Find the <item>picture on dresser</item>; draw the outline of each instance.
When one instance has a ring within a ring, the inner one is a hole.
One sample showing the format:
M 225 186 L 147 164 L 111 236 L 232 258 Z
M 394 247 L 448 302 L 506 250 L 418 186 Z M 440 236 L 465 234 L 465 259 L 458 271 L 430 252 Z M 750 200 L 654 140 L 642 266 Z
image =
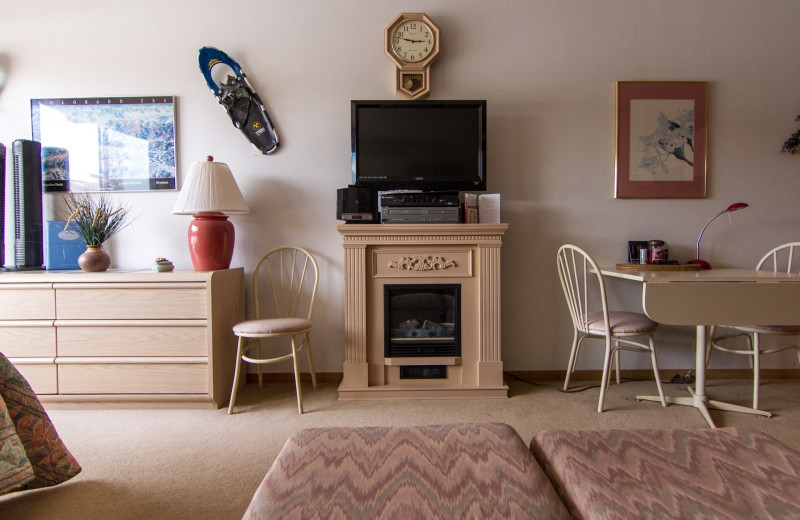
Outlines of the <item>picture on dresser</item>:
M 31 119 L 33 140 L 41 143 L 43 160 L 43 191 L 74 191 L 78 192 L 176 190 L 174 96 L 147 96 L 141 97 L 31 99 Z

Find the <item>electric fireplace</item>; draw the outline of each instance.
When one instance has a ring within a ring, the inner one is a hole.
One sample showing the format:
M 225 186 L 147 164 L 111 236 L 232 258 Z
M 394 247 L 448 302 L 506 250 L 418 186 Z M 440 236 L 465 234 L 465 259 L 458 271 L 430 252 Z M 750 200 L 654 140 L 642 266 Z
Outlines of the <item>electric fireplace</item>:
M 339 399 L 507 398 L 508 389 L 503 380 L 503 364 L 501 354 L 500 285 L 500 246 L 508 224 L 345 224 L 336 227 L 342 236 L 345 260 L 345 353 L 342 382 L 339 387 Z

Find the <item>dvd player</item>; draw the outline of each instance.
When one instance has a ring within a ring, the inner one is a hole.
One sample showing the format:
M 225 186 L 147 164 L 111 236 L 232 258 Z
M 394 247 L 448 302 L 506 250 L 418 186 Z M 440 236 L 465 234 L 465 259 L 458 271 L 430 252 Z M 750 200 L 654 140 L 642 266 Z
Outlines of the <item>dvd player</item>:
M 381 223 L 460 223 L 460 209 L 458 206 L 454 207 L 436 206 L 419 206 L 415 207 L 383 207 L 381 214 Z
M 457 191 L 422 192 L 413 191 L 389 191 L 380 193 L 380 207 L 459 207 L 459 197 Z

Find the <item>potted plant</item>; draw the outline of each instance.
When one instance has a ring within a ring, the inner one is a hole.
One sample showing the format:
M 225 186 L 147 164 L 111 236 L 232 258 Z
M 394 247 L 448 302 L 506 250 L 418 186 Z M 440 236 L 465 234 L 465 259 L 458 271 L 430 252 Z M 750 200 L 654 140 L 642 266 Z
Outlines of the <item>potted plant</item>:
M 794 154 L 800 154 L 800 129 L 799 129 L 787 139 L 784 144 L 781 151 L 784 152 L 788 152 Z M 800 115 L 798 115 L 795 121 L 800 121 Z
M 79 256 L 78 263 L 83 271 L 94 272 L 107 270 L 111 263 L 111 258 L 103 248 L 104 242 L 116 235 L 130 223 L 128 207 L 118 206 L 103 192 L 96 199 L 87 193 L 70 193 L 65 201 L 67 209 L 70 213 L 66 223 L 65 229 L 73 222 L 78 233 L 84 240 L 88 250 Z

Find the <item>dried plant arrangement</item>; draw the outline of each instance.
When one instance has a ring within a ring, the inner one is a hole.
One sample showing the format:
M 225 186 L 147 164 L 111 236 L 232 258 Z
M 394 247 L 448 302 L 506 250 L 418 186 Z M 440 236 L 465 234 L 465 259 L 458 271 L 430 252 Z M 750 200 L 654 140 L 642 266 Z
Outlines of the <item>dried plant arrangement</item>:
M 78 233 L 85 241 L 88 246 L 100 246 L 106 241 L 116 235 L 130 223 L 129 210 L 126 206 L 116 204 L 103 192 L 96 198 L 88 193 L 70 193 L 65 201 L 67 209 L 70 213 L 64 229 L 74 222 Z
M 788 152 L 794 154 L 800 154 L 800 129 L 799 129 L 789 137 L 783 145 L 781 152 Z M 798 115 L 795 121 L 800 122 L 800 115 Z

